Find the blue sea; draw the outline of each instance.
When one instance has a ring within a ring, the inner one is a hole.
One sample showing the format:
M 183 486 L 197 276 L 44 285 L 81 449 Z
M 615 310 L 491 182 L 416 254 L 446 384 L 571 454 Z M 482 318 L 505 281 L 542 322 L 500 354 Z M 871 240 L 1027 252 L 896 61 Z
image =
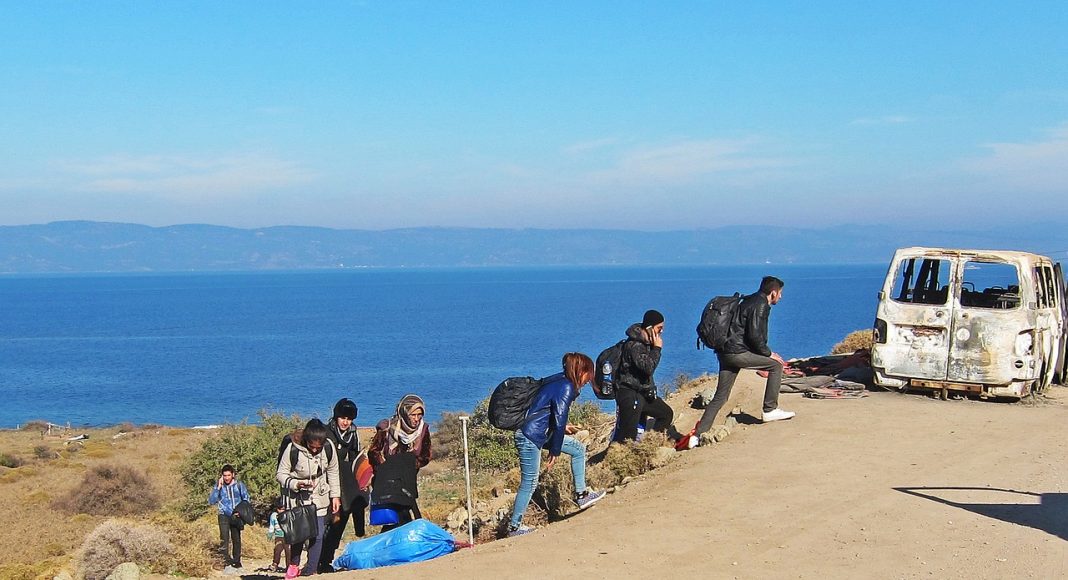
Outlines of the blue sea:
M 13 427 L 32 418 L 73 425 L 104 425 L 125 422 L 188 426 L 254 420 L 262 408 L 328 417 L 336 399 L 351 396 L 361 409 L 356 423 L 367 426 L 389 415 L 402 395 L 416 392 L 428 402 L 428 415 L 470 409 L 504 378 L 516 375 L 544 376 L 558 371 L 561 354 L 575 349 L 595 357 L 652 307 L 666 315 L 663 358 L 655 378 L 666 383 L 682 373 L 692 376 L 717 370 L 713 353 L 695 348 L 695 327 L 704 304 L 714 295 L 754 291 L 762 275 L 773 274 L 786 282 L 782 301 L 772 309 L 769 344 L 786 358 L 826 354 L 846 333 L 871 326 L 886 265 L 765 266 L 676 268 L 602 268 L 406 270 L 357 270 L 316 272 L 18 276 L 0 277 L 0 427 Z

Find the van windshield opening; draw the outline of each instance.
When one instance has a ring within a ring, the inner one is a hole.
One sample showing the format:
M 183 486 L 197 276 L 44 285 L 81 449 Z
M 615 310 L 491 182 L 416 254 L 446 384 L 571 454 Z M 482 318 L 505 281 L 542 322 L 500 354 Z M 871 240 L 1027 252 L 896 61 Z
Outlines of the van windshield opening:
M 901 260 L 897 266 L 894 289 L 891 295 L 892 299 L 898 302 L 934 305 L 942 305 L 948 303 L 948 284 L 952 274 L 952 265 L 950 261 L 936 258 L 923 258 L 915 257 Z
M 967 261 L 964 267 L 960 301 L 961 307 L 992 309 L 1012 309 L 1020 306 L 1020 287 L 1018 271 L 1015 265 L 997 262 Z

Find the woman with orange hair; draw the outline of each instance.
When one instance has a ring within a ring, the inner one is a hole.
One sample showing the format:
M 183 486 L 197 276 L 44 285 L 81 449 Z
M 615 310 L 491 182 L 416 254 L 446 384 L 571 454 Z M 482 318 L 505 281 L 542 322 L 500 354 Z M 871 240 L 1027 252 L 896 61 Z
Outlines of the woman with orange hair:
M 592 360 L 584 354 L 572 352 L 564 355 L 562 360 L 563 372 L 544 379 L 528 410 L 526 417 L 514 435 L 521 471 L 521 478 L 509 526 L 509 537 L 527 533 L 534 528 L 521 525 L 522 518 L 529 504 L 538 480 L 542 448 L 549 450 L 546 470 L 551 469 L 561 452 L 570 455 L 576 493 L 575 500 L 580 509 L 588 508 L 604 496 L 605 491 L 593 491 L 587 488 L 585 478 L 586 446 L 570 436 L 578 430 L 568 422 L 569 408 L 578 395 L 581 388 L 594 378 L 594 365 Z

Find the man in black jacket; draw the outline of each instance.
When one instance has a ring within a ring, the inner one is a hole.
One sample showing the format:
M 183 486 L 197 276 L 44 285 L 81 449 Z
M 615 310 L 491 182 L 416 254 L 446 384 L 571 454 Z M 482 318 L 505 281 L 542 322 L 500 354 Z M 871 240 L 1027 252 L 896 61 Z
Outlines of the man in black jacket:
M 778 400 L 783 370 L 782 359 L 772 352 L 767 343 L 768 331 L 768 321 L 771 309 L 781 298 L 784 281 L 772 276 L 767 276 L 762 279 L 759 291 L 743 298 L 733 319 L 723 348 L 716 353 L 720 368 L 716 392 L 697 425 L 695 434 L 699 436 L 710 429 L 716 417 L 728 398 L 740 369 L 765 370 L 768 375 L 763 404 L 763 423 L 794 418 L 795 413 L 778 408 Z
M 669 437 L 679 438 L 672 425 L 673 411 L 669 405 L 658 396 L 653 376 L 661 357 L 664 316 L 656 310 L 649 310 L 645 314 L 641 323 L 632 324 L 626 331 L 627 339 L 623 346 L 616 398 L 617 406 L 617 420 L 614 441 L 622 442 L 637 439 L 638 424 L 645 418 L 648 427 L 648 417 L 653 420 L 651 429 L 668 433 Z
M 334 520 L 329 523 L 324 535 L 323 546 L 318 567 L 320 573 L 333 571 L 331 564 L 350 516 L 352 517 L 355 535 L 362 538 L 365 534 L 365 509 L 368 503 L 367 494 L 359 489 L 354 473 L 353 464 L 360 452 L 360 444 L 357 430 L 353 422 L 358 412 L 357 406 L 351 399 L 343 398 L 335 404 L 332 417 L 328 425 L 328 444 L 334 445 L 337 452 L 339 477 L 341 486 L 341 506 Z

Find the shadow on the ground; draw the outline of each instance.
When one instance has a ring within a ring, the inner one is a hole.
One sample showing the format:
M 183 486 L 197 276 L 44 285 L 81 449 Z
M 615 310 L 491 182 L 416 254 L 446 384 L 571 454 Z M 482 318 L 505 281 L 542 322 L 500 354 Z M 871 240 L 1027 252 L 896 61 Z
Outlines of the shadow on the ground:
M 732 415 L 736 420 L 739 424 L 746 425 L 757 425 L 762 424 L 762 419 L 753 415 L 743 412 L 736 414 Z
M 976 487 L 895 487 L 896 491 L 962 509 L 988 517 L 1041 530 L 1064 539 L 1068 540 L 1068 493 L 1036 493 L 998 488 Z M 941 496 L 958 491 L 994 492 L 1006 495 L 1004 503 L 970 503 L 954 501 Z M 1039 503 L 1018 503 L 1021 498 L 1038 498 Z

